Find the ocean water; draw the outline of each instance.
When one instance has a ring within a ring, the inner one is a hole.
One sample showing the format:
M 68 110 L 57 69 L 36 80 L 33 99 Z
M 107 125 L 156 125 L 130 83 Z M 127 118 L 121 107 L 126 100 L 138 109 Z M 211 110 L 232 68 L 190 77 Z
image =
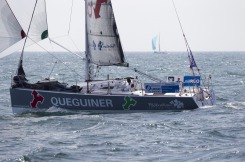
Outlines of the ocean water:
M 54 108 L 50 108 L 47 112 L 18 115 L 13 115 L 10 105 L 9 89 L 11 82 L 11 77 L 16 70 L 20 53 L 15 53 L 7 57 L 0 59 L 0 161 L 6 162 L 33 161 L 103 161 L 197 161 L 245 161 L 245 56 L 245 52 L 194 52 L 195 59 L 203 75 L 212 74 L 214 89 L 216 93 L 217 102 L 215 106 L 204 107 L 191 111 L 171 112 L 171 111 L 124 114 L 88 114 L 80 112 L 75 112 Z M 112 77 L 138 76 L 143 81 L 148 81 L 139 75 L 134 73 L 132 69 L 135 68 L 159 78 L 165 78 L 169 75 L 181 75 L 190 74 L 189 70 L 187 54 L 182 52 L 163 54 L 156 54 L 144 52 L 127 52 L 126 56 L 131 68 L 109 67 L 98 69 L 96 74 L 98 78 L 106 78 L 108 74 Z M 35 81 L 49 77 L 53 77 L 74 84 L 84 79 L 84 61 L 80 60 L 75 56 L 67 53 L 55 53 L 51 54 L 30 52 L 25 55 L 24 66 L 29 81 Z

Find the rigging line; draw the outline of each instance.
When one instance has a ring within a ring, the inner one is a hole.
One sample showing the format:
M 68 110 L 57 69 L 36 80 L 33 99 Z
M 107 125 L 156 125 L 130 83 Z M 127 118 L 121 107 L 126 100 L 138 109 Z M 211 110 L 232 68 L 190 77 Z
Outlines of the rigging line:
M 188 54 L 188 56 L 190 52 L 191 54 L 191 50 L 185 35 L 184 32 L 180 19 L 175 5 L 174 0 L 172 0 L 173 6 L 178 20 L 182 33 L 182 34 L 184 38 L 187 49 Z
M 62 35 L 64 36 L 54 37 L 54 39 L 57 38 L 68 37 L 71 41 L 72 43 L 79 53 L 81 52 L 76 44 L 75 43 L 71 36 L 69 35 Z M 65 48 L 67 50 L 72 53 L 81 57 L 81 56 L 73 52 L 72 52 L 69 50 Z M 54 43 L 58 44 L 57 42 Z M 53 38 L 52 41 L 54 41 Z M 62 48 L 64 48 L 63 46 Z M 60 46 L 61 45 L 59 45 L 59 46 Z M 81 54 L 82 54 L 83 53 L 81 53 Z
M 130 68 L 130 69 L 139 74 L 149 78 L 150 79 L 154 81 L 162 82 L 162 80 L 158 78 L 152 76 L 143 72 L 138 70 L 139 69 L 134 68 Z
M 83 57 L 76 53 L 71 51 L 67 48 L 61 45 L 55 41 L 51 39 L 49 39 L 51 43 L 52 42 L 62 48 L 73 54 L 82 59 L 85 59 Z
M 183 28 L 178 14 L 177 11 L 174 1 L 175 0 L 172 0 L 172 1 L 175 11 L 176 14 L 179 22 L 180 27 L 182 31 L 182 33 L 185 39 L 185 36 Z
M 53 37 L 52 42 L 53 41 L 55 41 L 53 39 L 56 39 L 68 37 L 72 42 L 72 43 L 78 51 L 80 51 L 79 54 L 81 52 L 71 37 L 69 36 L 71 35 L 63 35 L 61 36 Z M 73 52 L 72 52 L 69 50 L 65 48 L 60 45 L 59 46 L 74 54 L 79 56 L 80 58 L 81 56 Z M 58 44 L 57 41 L 56 44 Z
M 45 51 L 56 59 L 63 64 L 69 69 L 75 73 L 79 76 L 82 77 L 77 71 L 76 73 L 76 70 L 71 68 L 67 65 L 60 59 L 51 53 L 43 47 L 38 43 L 34 41 L 34 40 L 29 37 L 27 37 L 31 40 L 41 48 Z
M 181 28 L 182 32 L 185 42 L 187 49 L 188 56 L 190 63 L 191 64 L 192 64 L 193 59 L 197 69 L 197 71 L 200 76 L 202 76 L 202 75 L 199 68 L 198 67 L 198 66 L 195 60 L 194 61 L 194 57 L 190 48 L 189 44 L 185 35 L 184 32 L 179 16 L 175 5 L 174 0 L 172 0 L 175 11 L 176 14 L 179 22 L 179 24 Z M 206 81 L 202 79 L 201 82 L 202 80 L 203 85 L 206 89 L 207 85 L 206 87 Z M 196 76 L 194 70 L 192 66 L 191 67 L 191 69 L 194 77 Z
M 176 15 L 178 19 L 181 30 L 184 38 L 187 49 L 189 61 L 190 61 L 190 66 L 192 63 L 192 61 L 194 58 L 191 50 L 186 37 L 184 33 L 184 32 L 179 16 L 175 5 L 174 0 L 172 0 L 173 5 Z M 200 76 L 201 76 L 200 70 L 199 69 L 194 59 L 195 64 L 197 68 L 197 70 Z M 192 71 L 194 77 L 195 75 L 195 73 L 193 68 L 191 65 L 191 69 Z M 205 84 L 203 80 L 203 84 L 205 87 Z
M 115 35 L 106 35 L 102 34 L 104 35 L 98 34 L 90 34 L 92 33 L 88 34 L 92 36 L 105 37 L 118 37 Z
M 70 37 L 69 37 L 77 50 L 78 50 L 79 53 L 82 54 L 82 50 L 81 52 L 79 49 L 72 38 Z
M 71 7 L 70 20 L 69 25 L 68 34 L 69 36 L 71 25 L 72 14 L 73 4 L 73 0 L 72 1 Z
M 57 63 L 57 62 L 56 60 L 51 71 L 48 77 L 49 80 L 50 78 L 50 77 Z
M 47 7 L 46 0 L 44 0 L 44 4 L 45 8 L 46 18 L 47 30 L 49 30 L 48 27 L 48 17 L 47 14 L 48 16 L 47 11 L 46 5 Z M 49 35 L 48 34 L 48 36 L 49 36 Z
M 187 49 L 188 54 L 190 54 L 193 58 L 192 52 L 190 48 L 189 44 L 185 35 L 184 32 L 180 19 L 175 5 L 174 0 L 172 0 L 173 6 L 175 10 L 175 12 L 177 16 L 181 30 L 184 38 Z M 200 73 L 199 69 L 196 63 L 195 61 L 196 66 L 198 70 L 199 75 Z M 190 59 L 190 56 L 189 57 Z
M 29 26 L 28 27 L 27 34 L 26 32 L 27 36 L 27 37 L 26 37 L 22 51 L 22 58 L 20 59 L 23 59 L 23 54 L 26 43 L 27 39 L 29 33 L 32 22 L 34 15 L 37 4 L 37 1 L 39 0 L 36 0 L 34 8 L 32 14 Z
M 7 38 L 16 39 L 16 37 L 12 36 L 14 37 L 9 36 L 11 37 L 5 36 L 1 36 L 1 38 Z M 20 37 L 20 36 L 19 35 L 19 37 Z
M 53 39 L 63 38 L 64 37 L 68 37 L 70 35 L 59 35 L 61 36 L 53 37 Z
M 69 35 L 61 35 L 63 36 L 54 37 L 54 39 L 49 38 L 49 40 L 56 44 L 57 45 L 61 47 L 71 53 L 83 59 L 85 59 L 83 57 L 78 54 L 74 52 L 73 52 L 65 47 L 61 45 L 55 41 L 53 40 L 55 39 L 68 37 L 72 42 L 72 43 L 79 52 L 80 54 L 80 50 L 79 49 L 72 39 Z

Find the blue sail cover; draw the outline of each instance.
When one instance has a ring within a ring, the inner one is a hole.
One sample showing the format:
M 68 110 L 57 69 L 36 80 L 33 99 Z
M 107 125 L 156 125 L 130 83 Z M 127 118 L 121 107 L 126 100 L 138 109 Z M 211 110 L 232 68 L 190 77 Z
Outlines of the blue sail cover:
M 159 36 L 155 36 L 152 40 L 152 49 L 155 50 L 156 50 L 156 46 L 157 38 Z

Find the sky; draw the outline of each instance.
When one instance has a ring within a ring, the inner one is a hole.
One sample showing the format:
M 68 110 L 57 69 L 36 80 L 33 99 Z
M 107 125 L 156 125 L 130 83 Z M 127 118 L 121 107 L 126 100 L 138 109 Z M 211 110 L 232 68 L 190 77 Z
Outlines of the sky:
M 245 0 L 174 0 L 183 29 L 190 46 L 193 51 L 245 51 Z M 161 38 L 161 49 L 164 51 L 184 51 L 186 50 L 184 41 L 175 11 L 171 0 L 112 0 L 113 8 L 122 44 L 124 51 L 152 51 L 151 46 L 151 39 L 160 32 Z M 49 32 L 51 37 L 61 43 L 66 39 L 69 31 L 69 43 L 65 43 L 67 47 L 72 50 L 78 49 L 84 51 L 84 0 L 70 0 L 46 0 L 47 5 Z M 53 47 L 57 50 L 61 50 L 59 48 Z

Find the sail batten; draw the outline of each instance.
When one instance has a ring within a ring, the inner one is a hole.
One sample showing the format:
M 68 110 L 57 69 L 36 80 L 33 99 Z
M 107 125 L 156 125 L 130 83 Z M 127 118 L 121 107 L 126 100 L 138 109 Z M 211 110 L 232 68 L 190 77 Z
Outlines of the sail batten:
M 91 36 L 102 37 L 113 37 L 118 38 L 114 35 L 108 35 L 94 34 L 90 34 Z

